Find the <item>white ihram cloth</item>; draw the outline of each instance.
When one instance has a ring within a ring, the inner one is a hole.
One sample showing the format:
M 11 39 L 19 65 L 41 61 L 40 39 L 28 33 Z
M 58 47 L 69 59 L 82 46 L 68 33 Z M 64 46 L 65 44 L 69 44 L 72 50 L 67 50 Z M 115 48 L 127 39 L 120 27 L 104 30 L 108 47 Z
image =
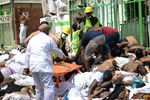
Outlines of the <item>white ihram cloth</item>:
M 113 59 L 117 62 L 117 66 L 119 66 L 119 68 L 123 68 L 122 67 L 130 62 L 129 58 L 120 57 L 116 57 Z
M 20 54 L 15 55 L 5 63 L 6 68 L 7 67 L 10 67 L 13 72 L 19 74 L 23 74 L 24 68 L 28 68 L 27 67 L 25 63 L 25 60 L 26 54 L 24 53 Z
M 69 91 L 68 96 L 67 94 L 68 100 L 85 100 L 82 94 L 78 89 L 74 87 L 75 88 L 71 88 Z
M 150 84 L 150 73 L 149 73 L 145 76 L 144 76 L 142 80 L 145 82 Z
M 27 25 L 26 27 L 24 24 L 20 24 L 20 33 L 19 34 L 20 44 L 22 44 L 26 38 Z
M 150 84 L 145 84 L 147 85 L 140 88 L 135 88 L 131 90 L 129 96 L 129 100 L 131 100 L 132 96 L 135 94 L 139 93 L 143 93 L 150 94 Z
M 85 73 L 80 73 L 74 76 L 75 77 L 71 80 L 71 84 L 72 83 L 80 90 L 85 89 L 90 86 L 90 85 L 93 81 L 95 79 L 99 82 L 101 82 L 103 77 L 103 74 L 100 72 L 83 72 Z
M 36 100 L 54 100 L 54 84 L 52 78 L 53 74 L 52 72 L 53 62 L 51 53 L 54 52 L 59 58 L 63 58 L 64 55 L 62 51 L 59 49 L 58 48 L 54 40 L 50 37 L 44 33 L 42 32 L 40 32 L 40 33 L 30 39 L 29 43 L 26 50 L 26 62 L 27 66 L 28 66 L 33 78 L 35 86 L 36 92 Z
M 14 84 L 19 85 L 29 85 L 33 86 L 34 84 L 33 77 L 24 75 L 16 74 L 10 75 L 10 77 L 14 79 L 15 79 L 15 80 Z
M 5 55 L 1 55 L 0 58 L 0 62 L 1 62 L 9 58 L 9 55 L 7 54 L 3 54 Z
M 59 87 L 56 87 L 55 90 L 55 94 L 56 96 L 60 96 L 64 94 L 65 94 L 65 92 L 70 90 L 70 89 L 75 87 L 73 84 L 68 81 L 64 81 L 59 83 Z

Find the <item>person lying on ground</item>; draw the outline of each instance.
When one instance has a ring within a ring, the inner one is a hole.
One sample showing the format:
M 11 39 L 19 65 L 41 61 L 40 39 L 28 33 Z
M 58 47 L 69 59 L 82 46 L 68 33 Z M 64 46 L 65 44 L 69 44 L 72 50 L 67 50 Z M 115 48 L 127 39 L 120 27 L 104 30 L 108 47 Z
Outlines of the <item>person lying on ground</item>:
M 147 47 L 140 45 L 137 44 L 135 45 L 128 46 L 129 42 L 125 41 L 121 42 L 123 43 L 118 43 L 119 48 L 124 50 L 125 55 L 128 56 L 128 53 L 132 53 L 135 54 L 137 58 L 135 59 L 140 59 L 140 58 L 148 55 L 149 54 L 149 50 L 145 48 Z
M 103 71 L 111 69 L 114 65 L 113 64 L 113 60 L 115 59 L 111 58 L 113 59 L 108 59 L 106 60 L 101 64 L 97 66 L 94 70 L 95 71 Z
M 0 84 L 2 82 L 11 75 L 16 73 L 20 74 L 24 74 L 24 72 L 29 74 L 29 72 L 27 66 L 25 64 L 25 53 L 21 54 L 19 54 L 12 57 L 11 59 L 7 60 L 7 62 L 5 64 L 6 67 L 3 67 L 0 71 Z
M 124 71 L 120 71 L 116 70 L 112 79 L 113 84 L 115 84 L 115 86 L 120 85 L 122 85 L 129 89 L 133 88 L 137 88 L 145 86 L 145 83 L 138 77 L 134 74 L 129 72 Z
M 136 45 L 129 47 L 126 52 L 134 53 L 138 59 L 142 57 L 147 55 L 147 51 L 145 47 L 140 45 Z
M 102 93 L 101 92 L 105 91 L 109 91 L 109 90 L 112 86 L 111 78 L 113 77 L 112 72 L 109 70 L 105 70 L 103 75 L 103 79 L 102 82 L 98 82 L 97 80 L 93 80 L 92 84 L 89 86 L 88 97 L 91 98 L 98 96 Z
M 137 66 L 139 65 L 143 65 L 143 63 L 139 60 L 131 60 L 136 58 L 135 57 L 131 58 L 133 57 L 125 58 L 127 57 L 115 57 L 113 63 L 113 64 L 116 68 L 116 69 L 128 72 L 135 73 L 136 73 Z
M 78 73 L 74 75 L 72 75 L 74 76 L 69 79 L 71 83 L 75 85 L 79 90 L 81 90 L 85 89 L 90 86 L 94 79 L 95 79 L 99 82 L 103 81 L 102 80 L 103 74 L 102 72 L 86 72 L 82 73 Z
M 137 68 L 137 73 L 141 75 L 142 77 L 143 75 L 143 79 L 142 80 L 147 83 L 150 83 L 150 65 L 148 63 L 144 63 L 144 65 L 142 66 L 139 65 Z
M 143 63 L 146 62 L 150 63 L 150 56 L 149 55 L 147 56 L 141 57 L 139 60 L 143 62 Z
M 119 41 L 121 42 L 120 43 L 118 43 L 119 47 L 124 46 L 130 47 L 135 45 L 139 45 L 139 44 L 134 36 L 127 36 Z

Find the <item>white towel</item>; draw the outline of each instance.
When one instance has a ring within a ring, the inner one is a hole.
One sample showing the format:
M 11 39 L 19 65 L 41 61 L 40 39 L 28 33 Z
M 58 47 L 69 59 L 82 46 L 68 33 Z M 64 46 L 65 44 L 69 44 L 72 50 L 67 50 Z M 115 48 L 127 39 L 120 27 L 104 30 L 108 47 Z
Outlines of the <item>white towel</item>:
M 9 55 L 7 54 L 3 54 L 5 55 L 1 55 L 0 58 L 0 62 L 1 62 L 9 58 Z
M 76 88 L 72 88 L 72 90 L 71 88 L 68 94 L 68 99 L 71 100 L 85 100 L 81 92 Z
M 119 57 L 115 57 L 114 59 L 117 63 L 117 67 L 118 65 L 120 69 L 121 68 L 125 65 L 129 63 L 130 59 L 129 61 L 129 58 Z
M 134 94 L 141 93 L 145 93 L 150 94 L 150 84 L 145 84 L 147 85 L 141 88 L 135 88 L 131 90 L 129 96 L 129 100 L 131 100 L 131 99 Z

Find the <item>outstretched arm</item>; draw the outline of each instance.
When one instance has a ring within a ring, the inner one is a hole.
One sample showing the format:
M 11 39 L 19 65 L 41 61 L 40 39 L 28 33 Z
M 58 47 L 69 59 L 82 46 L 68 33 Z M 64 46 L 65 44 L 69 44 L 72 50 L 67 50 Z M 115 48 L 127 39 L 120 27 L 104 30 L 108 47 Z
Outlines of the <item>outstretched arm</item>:
M 95 78 L 89 87 L 88 96 L 92 94 L 94 89 L 96 88 L 98 83 L 96 79 Z
M 105 91 L 107 86 L 111 85 L 113 83 L 110 81 L 105 82 L 101 83 L 100 89 L 99 90 L 94 92 L 93 94 L 89 95 L 88 94 L 89 100 L 91 99 L 89 98 L 92 98 L 100 94 L 104 91 Z
M 49 36 L 53 38 L 53 39 L 56 43 L 58 46 L 60 43 L 60 41 L 55 34 L 51 33 L 49 33 Z

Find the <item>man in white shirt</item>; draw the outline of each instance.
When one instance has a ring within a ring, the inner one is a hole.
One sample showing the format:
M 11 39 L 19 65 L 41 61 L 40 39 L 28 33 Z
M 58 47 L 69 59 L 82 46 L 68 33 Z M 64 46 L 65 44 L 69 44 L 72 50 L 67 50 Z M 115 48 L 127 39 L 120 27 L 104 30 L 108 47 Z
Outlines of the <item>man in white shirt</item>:
M 43 24 L 39 26 L 40 33 L 31 38 L 27 47 L 26 54 L 26 62 L 33 77 L 35 85 L 36 91 L 36 100 L 54 100 L 54 84 L 52 78 L 53 74 L 52 73 L 53 60 L 52 59 L 51 52 L 53 52 L 60 58 L 64 60 L 66 59 L 66 57 L 60 49 L 58 49 L 56 44 L 54 40 L 50 37 L 48 35 L 50 28 L 47 24 Z

